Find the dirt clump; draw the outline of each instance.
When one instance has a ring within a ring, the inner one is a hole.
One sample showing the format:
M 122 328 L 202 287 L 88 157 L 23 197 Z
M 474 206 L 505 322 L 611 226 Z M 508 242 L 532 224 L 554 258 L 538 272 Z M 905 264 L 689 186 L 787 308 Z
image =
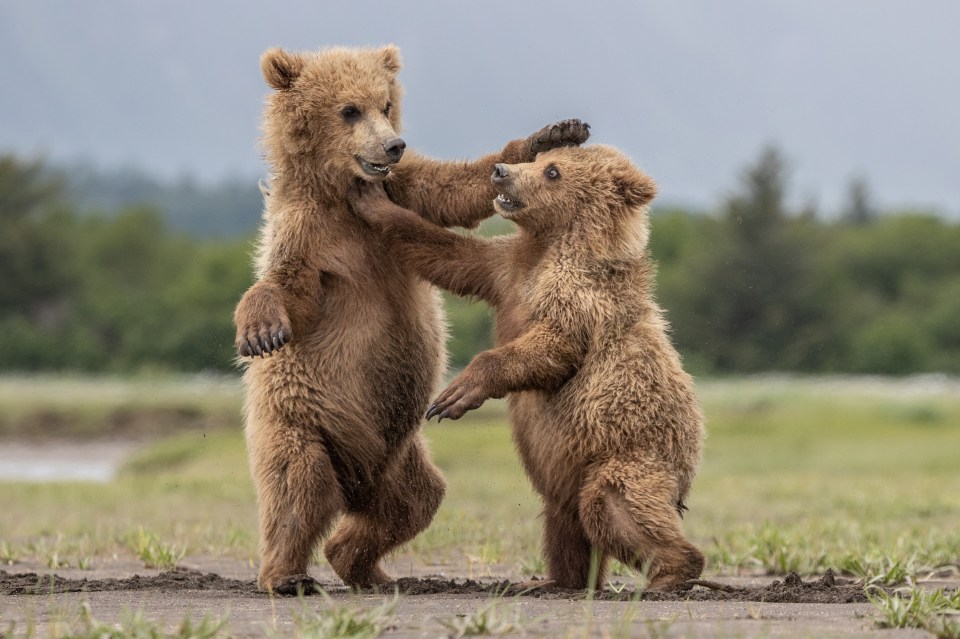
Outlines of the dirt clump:
M 165 592 L 179 592 L 187 590 L 201 590 L 224 591 L 240 596 L 259 593 L 255 582 L 224 578 L 216 574 L 178 568 L 152 576 L 135 575 L 128 578 L 82 579 L 70 579 L 51 574 L 24 573 L 12 574 L 0 570 L 0 593 L 5 595 L 66 593 L 71 592 L 134 591 L 151 590 Z
M 635 590 L 625 589 L 620 591 L 606 590 L 592 593 L 593 599 L 600 601 L 627 601 L 637 599 L 647 601 L 738 601 L 781 603 L 864 603 L 868 600 L 861 582 L 836 578 L 833 572 L 829 570 L 820 579 L 804 582 L 797 573 L 791 573 L 782 580 L 777 580 L 767 586 L 745 587 L 723 586 L 722 590 L 715 587 L 696 586 L 689 590 L 681 590 L 669 592 L 645 591 L 639 594 Z M 521 586 L 507 580 L 485 583 L 469 579 L 462 581 L 434 578 L 402 578 L 395 582 L 396 590 L 403 595 L 488 595 L 526 596 L 545 599 L 584 599 L 588 596 L 584 590 L 553 587 L 529 588 L 529 582 Z

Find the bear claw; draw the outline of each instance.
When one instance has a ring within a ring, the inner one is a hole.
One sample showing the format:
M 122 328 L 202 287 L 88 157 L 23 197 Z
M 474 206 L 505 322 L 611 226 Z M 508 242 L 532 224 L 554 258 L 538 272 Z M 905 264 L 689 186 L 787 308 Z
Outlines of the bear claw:
M 246 357 L 253 357 L 257 356 L 262 357 L 270 355 L 279 350 L 290 341 L 290 332 L 282 326 L 278 329 L 265 330 L 260 333 L 255 333 L 251 330 L 246 333 L 246 337 L 239 340 L 237 348 L 240 355 Z

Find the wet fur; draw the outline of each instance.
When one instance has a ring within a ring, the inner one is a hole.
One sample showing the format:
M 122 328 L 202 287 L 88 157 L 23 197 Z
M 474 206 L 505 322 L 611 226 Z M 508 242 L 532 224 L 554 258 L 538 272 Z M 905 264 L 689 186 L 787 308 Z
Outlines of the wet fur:
M 693 385 L 668 337 L 668 326 L 653 296 L 655 268 L 646 251 L 648 232 L 647 205 L 656 193 L 656 184 L 613 148 L 593 146 L 542 152 L 534 163 L 505 167 L 511 178 L 501 188 L 526 206 L 507 215 L 520 226 L 517 235 L 486 240 L 465 237 L 444 231 L 397 207 L 371 187 L 355 199 L 357 210 L 382 232 L 398 255 L 428 280 L 455 293 L 482 298 L 496 308 L 497 347 L 479 354 L 431 406 L 430 413 L 455 418 L 489 398 L 508 397 L 515 442 L 527 473 L 544 502 L 544 542 L 551 583 L 572 588 L 588 587 L 591 547 L 600 552 L 599 580 L 602 584 L 606 559 L 611 556 L 638 569 L 650 567 L 651 588 L 674 589 L 701 575 L 705 558 L 683 535 L 680 515 L 699 461 L 704 433 L 703 419 Z M 543 177 L 550 166 L 559 169 L 560 179 L 551 181 Z

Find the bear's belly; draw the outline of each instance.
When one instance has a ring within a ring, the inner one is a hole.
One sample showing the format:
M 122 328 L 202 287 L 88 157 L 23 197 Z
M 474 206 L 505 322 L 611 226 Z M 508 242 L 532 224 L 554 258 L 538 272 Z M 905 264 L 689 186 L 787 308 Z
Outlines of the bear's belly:
M 700 455 L 703 437 L 702 417 L 689 378 L 679 370 L 651 379 L 645 374 L 650 363 L 623 357 L 619 352 L 617 357 L 594 359 L 588 358 L 576 376 L 555 393 L 535 392 L 514 393 L 509 399 L 515 441 L 526 470 L 537 490 L 546 496 L 568 494 L 572 483 L 579 481 L 590 465 L 619 456 L 625 457 L 648 456 L 665 464 L 687 481 L 693 476 Z
M 539 391 L 527 391 L 511 394 L 508 399 L 514 441 L 526 472 L 536 490 L 547 499 L 561 500 L 578 493 L 585 469 L 592 460 L 589 452 L 583 448 L 572 434 L 570 428 L 558 418 L 553 409 L 554 395 Z
M 692 473 L 699 458 L 704 433 L 702 417 L 690 377 L 671 358 L 647 353 L 645 345 L 623 340 L 613 352 L 591 354 L 576 375 L 554 396 L 551 408 L 555 414 L 564 416 L 558 423 L 560 437 L 575 440 L 585 456 L 593 459 L 637 455 L 654 458 L 683 475 Z
M 319 429 L 336 439 L 342 434 L 351 438 L 363 436 L 357 429 L 373 434 L 390 448 L 417 428 L 441 373 L 445 357 L 443 320 L 438 293 L 428 285 L 411 278 L 369 289 L 337 287 L 325 291 L 324 312 L 311 332 L 293 341 L 271 357 L 254 360 L 246 372 L 245 383 L 248 393 L 248 421 L 277 422 L 285 427 Z

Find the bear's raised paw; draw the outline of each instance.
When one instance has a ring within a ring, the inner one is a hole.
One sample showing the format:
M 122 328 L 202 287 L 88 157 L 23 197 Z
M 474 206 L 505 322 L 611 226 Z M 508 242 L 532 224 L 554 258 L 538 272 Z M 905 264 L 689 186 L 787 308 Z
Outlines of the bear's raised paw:
M 535 154 L 560 147 L 569 146 L 579 146 L 588 140 L 590 133 L 590 125 L 578 119 L 566 119 L 547 126 L 529 137 L 531 153 Z

